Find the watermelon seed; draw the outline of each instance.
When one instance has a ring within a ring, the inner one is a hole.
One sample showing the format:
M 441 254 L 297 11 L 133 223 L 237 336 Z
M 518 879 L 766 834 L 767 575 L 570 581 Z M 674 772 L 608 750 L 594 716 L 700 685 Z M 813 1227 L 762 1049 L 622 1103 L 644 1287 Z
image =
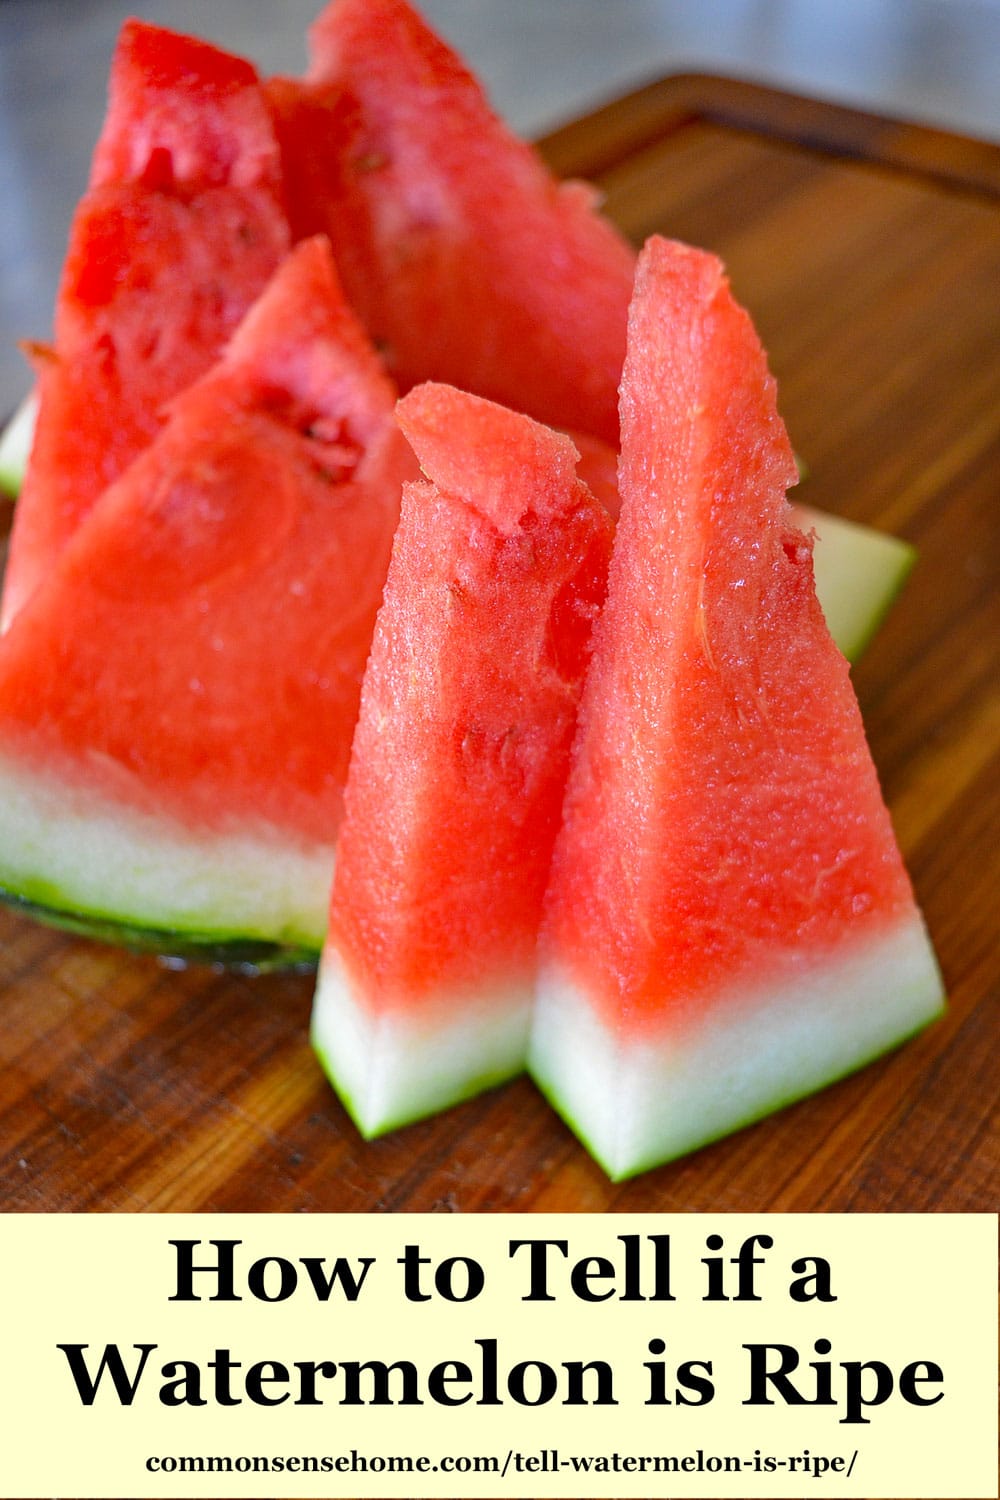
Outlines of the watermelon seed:
M 154 147 L 138 180 L 147 189 L 152 192 L 168 193 L 175 187 L 175 174 L 172 154 L 168 148 L 162 145 Z
M 376 151 L 370 151 L 357 158 L 355 162 L 355 168 L 360 173 L 367 173 L 382 169 L 389 164 L 389 158 L 384 152 Z

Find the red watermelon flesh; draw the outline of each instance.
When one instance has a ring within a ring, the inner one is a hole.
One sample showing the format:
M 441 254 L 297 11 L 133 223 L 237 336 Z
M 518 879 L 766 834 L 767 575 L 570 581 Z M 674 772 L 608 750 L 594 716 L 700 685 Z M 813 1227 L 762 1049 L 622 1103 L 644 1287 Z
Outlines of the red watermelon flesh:
M 451 1103 L 519 1070 L 524 1065 L 538 922 L 593 619 L 603 597 L 611 528 L 604 511 L 575 476 L 576 453 L 570 441 L 523 416 L 450 388 L 425 384 L 399 403 L 398 418 L 432 483 L 408 487 L 366 678 L 354 746 L 313 1025 L 316 1049 L 361 1128 L 368 1136 Z
M 535 1075 L 614 1176 L 623 1176 L 711 1139 L 859 1065 L 928 1021 L 941 1008 L 940 980 L 878 787 L 847 668 L 825 628 L 813 585 L 810 542 L 794 525 L 785 494 L 796 473 L 762 350 L 714 257 L 654 238 L 640 261 L 622 389 L 622 515 L 581 716 L 574 768 L 547 901 L 542 980 L 532 1048 Z
M 794 524 L 811 535 L 816 593 L 828 627 L 839 649 L 851 663 L 861 656 L 907 578 L 916 557 L 915 550 L 904 541 L 842 517 L 801 504 L 793 505 Z M 593 435 L 571 433 L 579 452 L 578 475 L 604 505 L 612 519 L 617 521 L 621 504 L 617 475 L 618 453 Z
M 596 211 L 594 191 L 579 183 L 557 184 L 532 148 L 517 138 L 491 109 L 479 84 L 455 54 L 403 0 L 334 0 L 310 30 L 312 63 L 306 81 L 274 80 L 268 85 L 282 147 L 293 232 L 329 234 L 347 293 L 404 389 L 425 379 L 448 381 L 556 425 L 617 439 L 616 393 L 624 352 L 626 315 L 634 268 L 634 252 Z
M 212 187 L 265 188 L 279 198 L 282 190 L 280 156 L 268 124 L 258 76 L 252 64 L 203 40 L 133 19 L 124 22 L 111 66 L 109 111 L 91 163 L 90 187 L 131 182 L 179 192 L 199 192 Z
M 207 371 L 291 243 L 283 199 L 279 151 L 257 76 L 250 64 L 193 39 L 130 20 L 123 28 L 113 64 L 107 122 L 95 153 L 90 185 L 75 214 L 57 300 L 54 347 L 35 349 L 40 405 L 34 445 L 15 520 L 4 591 L 3 621 L 9 624 L 94 501 L 159 431 L 169 399 Z
M 403 479 L 417 468 L 393 418 L 395 391 L 340 292 L 327 244 L 316 239 L 297 247 L 245 322 L 221 363 L 174 402 L 166 428 L 95 505 L 0 643 L 0 754 L 7 790 L 0 834 L 0 884 L 8 892 L 61 912 L 79 912 L 176 935 L 195 932 L 320 947 L 336 833 L 363 672 L 388 561 Z M 121 845 L 115 863 L 98 857 L 111 824 Z M 187 884 L 170 864 L 179 849 Z
M 579 454 L 577 469 L 578 476 L 602 504 L 613 522 L 617 523 L 620 510 L 620 496 L 618 486 L 618 449 L 591 434 L 570 431 L 567 435 L 571 438 Z

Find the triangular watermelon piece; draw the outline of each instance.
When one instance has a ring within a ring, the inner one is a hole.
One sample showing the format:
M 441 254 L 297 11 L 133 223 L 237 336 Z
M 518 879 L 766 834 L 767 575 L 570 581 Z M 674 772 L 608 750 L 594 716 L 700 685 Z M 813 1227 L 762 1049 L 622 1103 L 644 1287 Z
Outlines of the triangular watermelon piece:
M 445 381 L 527 412 L 542 421 L 617 439 L 616 391 L 624 355 L 626 316 L 634 269 L 634 252 L 596 210 L 593 190 L 579 183 L 557 184 L 532 148 L 517 138 L 490 108 L 481 87 L 459 58 L 403 0 L 334 0 L 311 29 L 311 66 L 305 82 L 278 78 L 268 83 L 283 155 L 294 234 L 324 232 L 330 237 L 347 294 L 379 346 L 402 389 L 426 379 Z
M 81 518 L 163 425 L 165 403 L 207 370 L 286 252 L 290 244 L 277 143 L 256 72 L 250 64 L 205 43 L 133 20 L 122 29 L 112 68 L 108 117 L 94 156 L 90 184 L 75 213 L 58 295 L 53 348 L 34 346 L 40 405 L 32 454 L 18 506 L 4 588 L 3 619 L 5 627 L 28 599 Z
M 622 515 L 584 700 L 565 815 L 549 889 L 531 1067 L 540 1084 L 614 1178 L 623 1177 L 719 1136 L 855 1068 L 928 1022 L 942 1007 L 939 975 L 884 806 L 845 663 L 827 632 L 814 594 L 809 538 L 795 528 L 785 494 L 796 473 L 765 360 L 749 319 L 732 299 L 720 264 L 708 255 L 654 238 L 640 261 L 622 390 Z
M 363 1133 L 370 1136 L 450 1104 L 519 1071 L 524 1063 L 533 986 L 537 930 L 593 619 L 603 598 L 611 529 L 606 513 L 576 477 L 576 451 L 569 440 L 513 412 L 447 387 L 424 385 L 402 400 L 397 414 L 433 484 L 408 486 L 364 686 L 313 1021 L 316 1050 Z
M 340 292 L 328 246 L 318 239 L 297 247 L 245 321 L 220 364 L 176 400 L 165 429 L 92 508 L 0 643 L 0 882 L 6 894 L 72 926 L 126 936 L 164 951 L 232 958 L 300 957 L 321 947 L 336 834 L 363 672 L 388 561 L 403 479 L 417 468 L 393 418 L 395 390 Z

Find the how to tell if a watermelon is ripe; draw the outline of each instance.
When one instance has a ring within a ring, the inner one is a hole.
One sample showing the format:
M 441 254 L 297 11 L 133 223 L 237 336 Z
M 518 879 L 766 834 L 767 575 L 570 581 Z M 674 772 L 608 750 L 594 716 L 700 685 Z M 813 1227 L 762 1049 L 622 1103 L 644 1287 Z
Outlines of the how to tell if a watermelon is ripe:
M 16 514 L 4 585 L 2 620 L 8 626 L 101 492 L 120 475 L 163 425 L 165 403 L 206 372 L 290 247 L 279 149 L 257 73 L 252 65 L 203 42 L 132 20 L 123 27 L 112 66 L 108 115 L 94 156 L 88 189 L 76 210 L 56 305 L 54 347 L 34 347 L 39 407 L 32 453 Z
M 175 953 L 262 961 L 316 956 L 322 944 L 336 836 L 361 682 L 396 525 L 403 480 L 419 471 L 394 419 L 395 390 L 340 290 L 327 243 L 314 239 L 293 250 L 210 373 L 175 401 L 166 427 L 93 507 L 0 642 L 0 888 L 54 920 Z
M 402 400 L 397 415 L 432 484 L 408 486 L 362 696 L 313 1020 L 313 1040 L 320 1057 L 362 1132 L 369 1136 L 452 1103 L 523 1069 L 532 1001 L 537 930 L 593 620 L 603 597 L 611 533 L 610 518 L 576 475 L 577 452 L 569 440 L 518 414 L 448 387 L 424 385 Z
M 845 663 L 827 633 L 815 596 L 808 538 L 796 528 L 784 494 L 796 473 L 762 351 L 747 315 L 734 303 L 718 261 L 703 253 L 654 238 L 640 260 L 622 388 L 622 514 L 583 704 L 567 803 L 547 898 L 530 1066 L 538 1082 L 613 1177 L 624 1177 L 724 1134 L 864 1063 L 928 1022 L 943 1004 L 939 975 L 883 803 Z

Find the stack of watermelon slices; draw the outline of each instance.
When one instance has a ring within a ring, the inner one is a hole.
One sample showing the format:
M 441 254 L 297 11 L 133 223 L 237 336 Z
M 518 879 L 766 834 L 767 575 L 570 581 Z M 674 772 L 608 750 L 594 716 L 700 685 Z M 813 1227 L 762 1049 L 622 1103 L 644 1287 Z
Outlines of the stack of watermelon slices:
M 714 257 L 654 238 L 640 260 L 622 388 L 621 516 L 605 602 L 592 641 L 589 626 L 604 570 L 592 511 L 582 568 L 578 543 L 558 536 L 587 500 L 563 443 L 524 418 L 446 388 L 423 387 L 401 402 L 398 417 L 436 487 L 408 492 L 366 679 L 313 1022 L 317 1051 L 359 1125 L 369 1135 L 448 1104 L 518 1069 L 530 1047 L 531 1072 L 613 1177 L 623 1177 L 693 1148 L 853 1069 L 928 1022 L 942 1007 L 941 983 L 879 790 L 846 667 L 816 603 L 809 536 L 798 530 L 784 494 L 797 475 L 762 352 Z M 587 675 L 567 797 L 559 815 L 569 724 Z M 539 988 L 532 1002 L 537 926 L 542 925 Z
M 557 844 L 532 1066 L 615 1176 L 692 1145 L 861 1062 L 931 1016 L 941 991 L 879 796 L 843 668 L 812 605 L 808 541 L 778 516 L 790 470 L 745 481 L 738 454 L 759 452 L 770 389 L 751 338 L 705 336 L 703 283 L 720 285 L 714 261 L 657 245 L 646 253 L 622 398 L 625 517 L 591 684 L 650 681 L 640 696 L 590 686 L 566 823 L 557 838 L 569 747 L 617 506 L 617 392 L 635 258 L 578 185 L 559 186 L 491 112 L 474 78 L 402 0 L 335 0 L 314 28 L 308 77 L 261 84 L 249 63 L 135 21 L 125 26 L 113 70 L 111 109 L 72 235 L 51 350 L 37 349 L 39 413 L 5 581 L 0 670 L 0 886 L 45 919 L 163 951 L 257 965 L 306 960 L 320 948 L 361 684 L 412 454 L 392 416 L 396 390 L 435 377 L 401 403 L 399 421 L 433 483 L 410 488 L 364 689 L 314 1025 L 317 1048 L 366 1134 L 429 1112 L 523 1067 L 530 1041 L 535 940 L 554 840 Z M 691 747 L 677 732 L 677 704 L 709 721 L 719 703 L 688 696 L 691 639 L 718 676 L 711 614 L 734 649 L 721 700 L 730 705 L 728 774 L 745 787 L 722 827 L 709 799 L 705 850 L 683 871 L 684 821 L 667 837 L 657 788 L 712 764 L 717 735 Z M 828 609 L 859 647 L 908 569 L 908 549 L 830 520 Z M 703 1100 L 685 1129 L 656 1101 L 662 1078 L 734 1052 L 759 1018 L 777 1037 L 749 1082 L 725 1084 L 726 1107 Z M 751 646 L 769 582 L 715 578 L 726 547 L 799 560 L 775 646 Z M 777 774 L 758 760 L 761 721 L 799 772 L 797 814 L 761 834 L 751 807 Z M 777 918 L 747 940 L 729 902 L 703 924 L 703 884 L 761 889 L 783 859 L 792 873 L 774 885 Z M 645 527 L 658 566 L 696 591 L 616 605 L 623 575 L 643 576 L 634 517 L 662 509 Z M 774 833 L 806 830 L 813 785 L 800 763 L 830 750 L 852 768 L 818 795 L 834 830 L 803 850 Z M 785 1034 L 749 977 L 789 991 L 781 1015 L 801 1011 L 791 976 L 824 969 L 834 978 L 806 988 L 828 1023 Z M 697 507 L 716 462 L 732 494 L 729 522 Z M 795 641 L 780 702 L 752 676 Z M 652 391 L 675 380 L 692 402 L 654 421 Z M 715 409 L 749 381 L 746 420 L 728 432 Z M 899 1001 L 873 1006 L 881 964 L 900 971 Z M 710 351 L 699 373 L 675 364 L 685 338 Z M 0 459 L 9 474 L 30 422 L 23 416 Z M 838 816 L 862 830 L 858 848 L 838 837 Z M 844 975 L 860 985 L 860 1007 L 843 1005 Z M 873 555 L 859 610 L 849 597 Z M 655 270 L 684 255 L 690 276 Z M 579 431 L 577 448 L 541 423 Z M 616 704 L 614 734 L 594 708 Z M 614 634 L 624 610 L 634 636 Z
M 596 209 L 594 191 L 582 183 L 559 184 L 492 111 L 476 78 L 404 0 L 333 0 L 310 30 L 310 66 L 305 79 L 273 78 L 261 86 L 251 65 L 200 42 L 131 21 L 124 28 L 112 71 L 111 108 L 74 229 L 58 303 L 56 349 L 36 352 L 44 404 L 4 593 L 1 618 L 8 623 L 84 510 L 163 421 L 164 400 L 205 369 L 265 278 L 285 240 L 323 233 L 331 239 L 344 289 L 402 390 L 427 379 L 447 381 L 579 434 L 588 473 L 605 468 L 618 434 L 617 399 L 635 254 Z M 810 510 L 804 518 L 817 535 L 817 579 L 821 601 L 838 643 L 852 661 L 864 650 L 910 571 L 915 555 L 906 543 Z M 0 440 L 0 488 L 17 492 L 32 435 L 34 402 L 29 400 Z M 277 222 L 276 198 L 288 216 Z

